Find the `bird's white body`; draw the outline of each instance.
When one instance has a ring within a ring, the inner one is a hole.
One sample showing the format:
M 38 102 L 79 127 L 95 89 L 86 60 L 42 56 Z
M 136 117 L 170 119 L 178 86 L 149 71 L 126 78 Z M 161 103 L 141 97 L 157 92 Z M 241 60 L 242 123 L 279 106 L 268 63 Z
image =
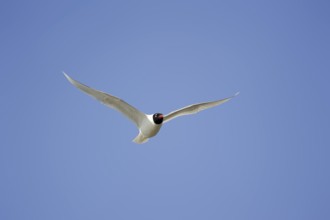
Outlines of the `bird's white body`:
M 159 132 L 162 125 L 163 124 L 155 124 L 153 121 L 153 115 L 145 115 L 147 116 L 147 120 L 144 120 L 140 126 L 139 130 L 139 134 L 135 137 L 133 141 L 140 144 L 145 142 L 149 140 L 148 139 L 154 136 Z
M 150 138 L 154 136 L 158 133 L 161 128 L 163 123 L 167 122 L 177 117 L 190 114 L 194 114 L 200 111 L 219 105 L 228 101 L 234 96 L 216 101 L 200 103 L 192 105 L 187 106 L 178 110 L 172 112 L 164 116 L 160 113 L 156 113 L 152 115 L 146 114 L 142 112 L 130 105 L 124 101 L 114 96 L 94 89 L 82 84 L 75 80 L 71 78 L 63 72 L 68 81 L 76 87 L 84 92 L 100 101 L 107 106 L 116 110 L 120 112 L 129 119 L 136 125 L 139 130 L 139 134 L 135 138 L 133 141 L 140 144 L 146 142 Z M 238 95 L 236 92 L 235 96 Z

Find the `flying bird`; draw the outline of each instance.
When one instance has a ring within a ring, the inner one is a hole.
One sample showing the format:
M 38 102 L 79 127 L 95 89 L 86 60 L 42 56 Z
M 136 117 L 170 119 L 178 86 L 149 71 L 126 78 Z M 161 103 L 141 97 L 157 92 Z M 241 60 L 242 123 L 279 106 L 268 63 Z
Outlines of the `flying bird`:
M 163 124 L 177 117 L 185 115 L 194 114 L 198 112 L 224 103 L 228 101 L 239 94 L 239 91 L 233 96 L 223 99 L 215 101 L 207 102 L 200 103 L 187 106 L 177 110 L 173 111 L 166 115 L 164 115 L 161 113 L 150 114 L 146 114 L 140 111 L 123 100 L 112 95 L 96 90 L 85 85 L 73 79 L 63 72 L 64 75 L 70 83 L 82 91 L 93 97 L 101 102 L 107 106 L 114 109 L 118 111 L 128 118 L 136 125 L 139 130 L 139 134 L 133 139 L 133 142 L 140 144 L 147 142 L 150 138 L 155 136 L 159 131 Z

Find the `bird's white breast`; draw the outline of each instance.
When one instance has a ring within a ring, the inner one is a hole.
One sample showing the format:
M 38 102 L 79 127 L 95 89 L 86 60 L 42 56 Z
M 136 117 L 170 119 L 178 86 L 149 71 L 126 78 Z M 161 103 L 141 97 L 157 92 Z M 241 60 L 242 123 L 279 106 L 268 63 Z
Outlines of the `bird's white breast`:
M 143 121 L 141 125 L 140 130 L 143 134 L 144 136 L 149 138 L 155 136 L 159 131 L 162 125 L 163 124 L 155 124 L 153 120 L 153 115 L 147 115 L 147 119 Z

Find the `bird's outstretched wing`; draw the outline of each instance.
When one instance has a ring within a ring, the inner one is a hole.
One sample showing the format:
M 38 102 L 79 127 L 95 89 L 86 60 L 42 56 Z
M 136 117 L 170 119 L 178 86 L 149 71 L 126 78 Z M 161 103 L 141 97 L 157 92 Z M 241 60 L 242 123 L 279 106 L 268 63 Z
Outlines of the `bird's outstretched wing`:
M 138 128 L 139 128 L 143 120 L 144 120 L 148 117 L 145 114 L 135 108 L 124 101 L 116 97 L 111 95 L 91 88 L 73 79 L 63 72 L 64 76 L 66 77 L 69 82 L 79 89 L 98 100 L 109 107 L 114 109 L 118 111 L 135 123 Z
M 172 112 L 164 116 L 164 123 L 169 121 L 177 117 L 185 115 L 194 114 L 198 112 L 224 103 L 228 101 L 239 94 L 239 92 L 238 91 L 235 95 L 227 98 L 215 101 L 200 103 L 187 106 L 178 110 Z

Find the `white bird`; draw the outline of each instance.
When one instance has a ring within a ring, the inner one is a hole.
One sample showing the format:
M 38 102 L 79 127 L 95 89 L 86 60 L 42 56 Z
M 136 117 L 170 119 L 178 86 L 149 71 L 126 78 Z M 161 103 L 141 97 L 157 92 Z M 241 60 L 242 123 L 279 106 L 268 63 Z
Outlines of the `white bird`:
M 194 114 L 198 112 L 224 103 L 228 101 L 239 94 L 239 91 L 233 96 L 223 99 L 215 101 L 207 102 L 200 103 L 187 106 L 178 110 L 171 112 L 165 116 L 161 113 L 150 114 L 146 114 L 140 111 L 134 107 L 130 105 L 124 101 L 112 95 L 96 90 L 78 82 L 70 77 L 64 72 L 63 73 L 68 81 L 76 87 L 84 92 L 100 101 L 107 106 L 116 110 L 120 112 L 125 116 L 129 118 L 136 125 L 139 130 L 139 134 L 132 141 L 139 144 L 145 143 L 150 138 L 156 135 L 159 131 L 163 123 L 167 122 L 177 117 L 185 115 Z

